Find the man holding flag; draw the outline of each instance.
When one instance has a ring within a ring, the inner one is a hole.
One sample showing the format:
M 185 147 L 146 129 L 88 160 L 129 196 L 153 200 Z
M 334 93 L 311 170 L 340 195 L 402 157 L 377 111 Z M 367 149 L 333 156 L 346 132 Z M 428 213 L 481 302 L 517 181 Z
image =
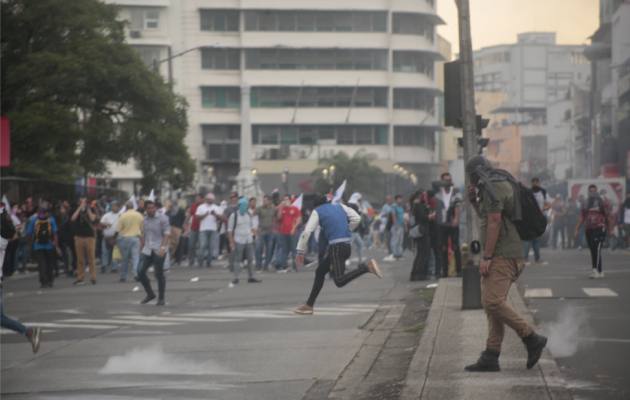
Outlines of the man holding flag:
M 306 303 L 295 309 L 295 313 L 305 315 L 312 315 L 314 304 L 323 286 L 326 274 L 330 272 L 336 287 L 342 287 L 365 273 L 370 272 L 382 279 L 382 274 L 375 260 L 371 259 L 367 264 L 362 263 L 353 271 L 345 272 L 345 264 L 351 253 L 351 231 L 357 227 L 361 219 L 358 213 L 343 204 L 335 202 L 329 203 L 325 196 L 320 196 L 314 203 L 315 208 L 311 214 L 297 245 L 296 263 L 298 267 L 304 265 L 304 256 L 310 236 L 318 227 L 320 228 L 319 241 L 318 264 L 312 289 Z

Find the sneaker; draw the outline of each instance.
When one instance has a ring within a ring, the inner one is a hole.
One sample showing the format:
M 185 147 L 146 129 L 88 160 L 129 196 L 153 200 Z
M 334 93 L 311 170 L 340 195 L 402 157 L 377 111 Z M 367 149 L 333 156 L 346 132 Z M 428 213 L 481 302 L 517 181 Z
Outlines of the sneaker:
M 94 279 L 92 279 L 91 282 L 92 285 L 95 285 L 96 284 L 96 280 Z
M 164 306 L 165 304 L 165 300 L 163 299 L 159 299 L 156 304 L 158 306 Z
M 396 259 L 392 253 L 391 255 L 389 255 L 384 258 L 383 259 L 384 262 L 392 262 L 396 261 Z
M 383 278 L 383 276 L 378 264 L 374 259 L 370 259 L 367 264 L 368 270 L 371 273 L 375 275 L 380 278 Z
M 469 365 L 465 367 L 465 371 L 472 372 L 496 372 L 500 371 L 500 367 L 498 361 L 500 353 L 494 351 L 488 350 L 484 350 L 481 354 L 479 358 L 476 363 Z
M 73 283 L 73 285 L 78 286 L 83 285 L 86 283 L 82 280 L 75 280 Z
M 599 272 L 597 278 L 604 278 L 604 272 L 602 271 L 603 272 Z
M 35 355 L 38 351 L 40 346 L 41 328 L 37 327 L 34 327 L 27 331 L 27 337 L 32 346 L 32 350 Z
M 253 278 L 249 278 L 248 281 L 248 283 L 259 283 L 263 281 Z
M 539 260 L 535 262 L 536 265 L 541 266 L 547 266 L 548 264 L 548 262 L 547 261 Z
M 522 340 L 527 350 L 528 354 L 527 364 L 526 365 L 527 369 L 530 369 L 537 363 L 541 356 L 543 350 L 547 343 L 547 337 L 539 335 L 534 332 L 528 336 L 523 338 Z
M 126 283 L 126 279 L 124 278 L 120 278 L 119 281 L 121 283 Z
M 288 268 L 283 268 L 285 269 L 279 269 L 275 272 L 280 273 L 286 273 L 288 272 Z
M 305 305 L 301 305 L 295 309 L 294 310 L 293 312 L 297 314 L 304 315 L 312 315 L 314 311 L 313 312 L 313 307 L 312 307 L 308 305 L 304 304 Z
M 531 266 L 531 262 L 530 261 L 526 261 L 524 264 L 526 267 Z
M 599 273 L 598 273 L 597 269 L 593 269 L 590 275 L 589 276 L 590 279 L 597 279 L 599 277 Z
M 139 303 L 142 304 L 146 304 L 156 298 L 155 294 L 150 294 L 152 295 L 148 295 Z

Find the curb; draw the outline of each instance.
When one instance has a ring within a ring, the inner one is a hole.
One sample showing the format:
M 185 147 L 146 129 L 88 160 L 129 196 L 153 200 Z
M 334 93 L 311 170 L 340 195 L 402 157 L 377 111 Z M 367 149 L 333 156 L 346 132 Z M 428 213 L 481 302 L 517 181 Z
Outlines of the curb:
M 446 303 L 448 299 L 447 285 L 440 284 L 436 290 L 423 334 L 417 349 L 410 364 L 404 388 L 401 395 L 400 400 L 417 400 L 422 398 L 429 375 L 429 368 L 434 352 L 438 331 L 443 319 Z M 568 390 L 566 382 L 562 376 L 557 364 L 548 349 L 545 349 L 537 367 L 544 382 L 549 400 L 571 400 L 572 396 Z M 535 327 L 533 316 L 527 308 L 521 295 L 516 286 L 512 285 L 508 296 L 508 300 L 519 314 Z

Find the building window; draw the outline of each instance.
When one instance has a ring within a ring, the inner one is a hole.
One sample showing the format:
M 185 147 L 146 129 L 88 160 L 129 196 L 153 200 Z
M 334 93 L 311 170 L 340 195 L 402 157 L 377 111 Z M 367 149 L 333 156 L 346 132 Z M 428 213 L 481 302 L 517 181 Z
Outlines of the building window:
M 146 10 L 144 16 L 144 29 L 159 29 L 159 10 Z
M 400 34 L 420 35 L 424 36 L 433 43 L 434 37 L 434 24 L 421 14 L 405 13 L 393 13 L 393 33 Z
M 135 49 L 143 62 L 149 69 L 154 69 L 155 63 L 161 61 L 161 54 L 162 48 L 158 46 L 143 46 L 133 45 L 132 47 Z
M 305 108 L 342 107 L 350 107 L 351 103 L 355 107 L 387 107 L 387 88 L 381 87 L 301 87 L 254 87 L 251 91 L 251 106 L 263 108 L 270 107 L 295 107 L 297 106 Z
M 246 49 L 246 68 L 251 69 L 300 70 L 387 70 L 387 50 L 349 49 L 304 49 Z
M 433 114 L 434 111 L 434 104 L 435 94 L 434 92 L 421 89 L 401 88 L 394 88 L 394 109 L 404 109 L 423 110 Z
M 395 72 L 422 73 L 432 78 L 433 77 L 434 63 L 434 59 L 432 55 L 426 53 L 415 51 L 394 51 L 393 54 L 394 61 L 393 68 Z
M 285 145 L 290 144 L 311 145 L 315 144 L 320 140 L 333 140 L 340 145 L 387 145 L 387 126 L 377 125 L 344 125 L 340 126 L 330 125 L 287 125 L 283 126 L 263 125 L 254 125 L 252 131 L 252 140 L 253 144 L 267 145 Z
M 435 144 L 434 129 L 425 127 L 415 126 L 396 126 L 394 129 L 394 146 L 406 146 L 423 147 L 430 150 L 434 150 Z
M 202 95 L 202 106 L 205 108 L 240 108 L 240 87 L 201 87 Z
M 260 11 L 250 10 L 245 12 L 245 31 L 273 31 L 334 32 L 387 32 L 387 12 L 341 11 Z
M 202 56 L 202 69 L 225 70 L 236 70 L 240 69 L 240 50 L 236 49 L 210 49 L 206 48 L 201 50 Z
M 204 145 L 206 148 L 206 159 L 212 161 L 238 161 L 240 157 L 240 125 L 202 125 L 202 136 Z
M 239 32 L 239 12 L 232 10 L 200 10 L 200 30 L 205 31 L 234 32 Z

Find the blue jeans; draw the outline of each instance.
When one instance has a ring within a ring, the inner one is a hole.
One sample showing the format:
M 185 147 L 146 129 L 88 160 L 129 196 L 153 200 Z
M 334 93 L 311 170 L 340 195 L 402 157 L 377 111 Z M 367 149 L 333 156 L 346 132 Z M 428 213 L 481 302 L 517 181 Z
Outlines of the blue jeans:
M 278 255 L 276 258 L 276 269 L 283 269 L 288 268 L 288 261 L 289 255 L 295 253 L 295 251 L 293 248 L 293 235 L 287 234 L 279 234 L 275 237 L 277 238 L 278 251 Z
M 0 286 L 0 326 L 3 328 L 9 329 L 13 331 L 22 335 L 26 336 L 27 332 L 27 328 L 23 324 L 18 321 L 11 318 L 5 315 L 3 309 L 2 293 L 2 289 Z
M 359 264 L 362 263 L 363 258 L 362 257 L 362 252 L 364 245 L 363 239 L 362 239 L 360 234 L 357 232 L 352 232 L 352 235 L 351 244 L 355 245 L 357 251 L 358 259 Z
M 111 267 L 112 272 L 113 271 L 117 270 L 118 266 L 116 262 L 113 261 L 113 248 L 109 249 L 107 245 L 107 240 L 103 237 L 102 244 L 101 259 L 101 263 L 102 267 Z
M 120 237 L 116 240 L 121 254 L 120 273 L 120 279 L 126 280 L 130 264 L 135 277 L 138 275 L 138 266 L 140 255 L 140 239 L 137 237 Z
M 398 258 L 402 257 L 403 251 L 403 246 L 404 230 L 402 225 L 396 225 L 391 227 L 391 245 L 392 253 L 394 257 Z
M 523 242 L 524 248 L 524 257 L 525 261 L 528 261 L 530 249 L 530 247 L 532 247 L 534 252 L 534 258 L 535 262 L 539 262 L 541 258 L 540 257 L 540 239 L 535 239 L 531 241 L 525 241 Z
M 266 232 L 268 233 L 263 233 L 258 236 L 256 242 L 256 268 L 258 269 L 263 268 L 267 270 L 273 258 L 274 253 L 275 239 L 275 235 L 271 232 Z M 263 261 L 263 250 L 264 252 L 264 264 Z
M 214 248 L 215 238 L 217 235 L 217 231 L 209 230 L 205 231 L 199 231 L 199 252 L 198 256 L 199 266 L 202 267 L 204 263 L 204 258 L 206 261 L 206 265 L 210 268 L 212 261 Z

